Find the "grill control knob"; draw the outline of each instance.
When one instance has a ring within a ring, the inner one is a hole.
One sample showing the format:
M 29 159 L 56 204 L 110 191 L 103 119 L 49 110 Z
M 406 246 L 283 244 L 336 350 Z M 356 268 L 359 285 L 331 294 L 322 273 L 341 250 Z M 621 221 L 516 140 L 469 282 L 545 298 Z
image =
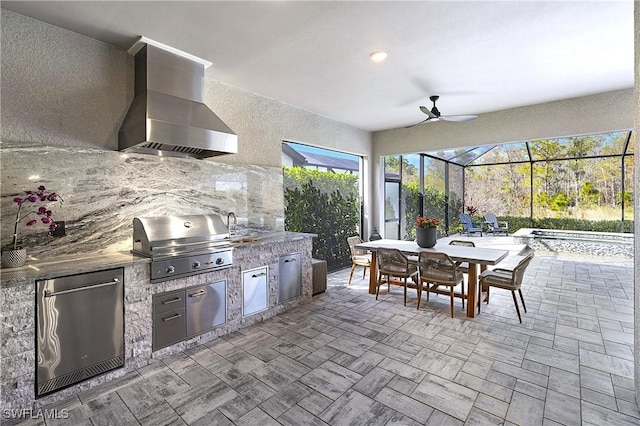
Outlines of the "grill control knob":
M 166 273 L 169 274 L 173 274 L 175 271 L 175 267 L 170 265 L 166 268 Z
M 201 266 L 201 262 L 197 261 L 195 261 L 192 266 L 194 270 L 195 269 L 199 269 Z
M 215 262 L 217 266 L 218 265 L 222 265 L 224 263 L 224 259 L 222 258 L 217 258 Z

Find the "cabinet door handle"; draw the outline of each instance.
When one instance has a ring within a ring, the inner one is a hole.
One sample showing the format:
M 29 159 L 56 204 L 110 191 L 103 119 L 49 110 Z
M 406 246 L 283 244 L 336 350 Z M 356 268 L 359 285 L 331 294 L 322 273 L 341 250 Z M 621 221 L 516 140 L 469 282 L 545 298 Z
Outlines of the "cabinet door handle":
M 180 314 L 176 314 L 170 317 L 164 318 L 161 320 L 164 322 L 166 322 L 180 318 L 182 315 Z
M 189 294 L 189 297 L 198 297 L 202 296 L 206 294 L 206 291 L 202 289 L 194 293 Z
M 114 278 L 113 281 L 98 284 L 94 284 L 76 288 L 54 292 L 46 291 L 44 293 L 44 297 L 47 298 L 60 295 L 86 290 L 92 289 L 119 284 L 120 282 L 119 278 Z
M 283 262 L 285 263 L 294 262 L 296 261 L 296 258 L 292 258 L 291 259 L 287 259 Z
M 267 275 L 265 274 L 267 273 L 263 272 L 258 274 L 254 274 L 253 273 L 252 278 L 256 278 L 261 277 Z
M 166 305 L 174 303 L 181 301 L 181 299 L 180 297 L 176 297 L 176 298 L 160 302 L 164 305 Z

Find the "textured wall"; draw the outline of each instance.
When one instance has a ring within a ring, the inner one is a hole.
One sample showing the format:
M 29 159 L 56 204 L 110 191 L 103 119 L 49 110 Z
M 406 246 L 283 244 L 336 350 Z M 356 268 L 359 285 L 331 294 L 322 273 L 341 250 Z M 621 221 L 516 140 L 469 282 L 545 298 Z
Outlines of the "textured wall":
M 88 147 L 117 150 L 117 132 L 133 96 L 133 58 L 124 51 L 81 35 L 16 14 L 2 9 L 1 65 L 2 69 L 2 108 L 1 112 L 2 130 L 2 141 L 25 141 L 47 144 Z
M 282 154 L 281 145 L 283 140 L 304 143 L 366 156 L 371 156 L 371 133 L 290 106 L 277 101 L 243 91 L 208 78 L 206 89 L 205 103 L 238 134 L 239 144 L 238 154 L 220 157 L 216 160 L 228 163 L 243 163 L 273 166 L 282 166 Z M 215 65 L 207 72 L 207 76 L 215 73 Z
M 206 102 L 239 136 L 239 153 L 207 160 L 175 159 L 141 155 L 127 155 L 117 152 L 117 132 L 133 97 L 133 58 L 126 52 L 81 35 L 2 9 L 2 52 L 1 56 L 2 130 L 1 244 L 8 243 L 12 233 L 10 229 L 15 210 L 11 200 L 20 192 L 42 183 L 64 196 L 64 206 L 56 211 L 55 219 L 69 221 L 69 236 L 55 240 L 47 239 L 42 226 L 32 234 L 30 253 L 66 254 L 83 251 L 112 251 L 130 248 L 131 222 L 135 216 L 237 212 L 241 230 L 279 231 L 283 230 L 284 204 L 282 192 L 281 147 L 282 140 L 292 140 L 370 156 L 370 133 L 217 82 L 210 77 L 216 70 L 209 70 L 206 82 Z

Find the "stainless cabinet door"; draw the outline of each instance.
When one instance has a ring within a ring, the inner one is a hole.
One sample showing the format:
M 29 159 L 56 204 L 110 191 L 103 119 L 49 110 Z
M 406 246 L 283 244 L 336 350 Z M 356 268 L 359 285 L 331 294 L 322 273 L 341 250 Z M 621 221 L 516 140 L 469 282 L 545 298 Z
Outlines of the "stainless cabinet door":
M 245 317 L 268 309 L 269 304 L 268 293 L 268 267 L 264 265 L 264 267 L 247 270 L 242 272 L 243 317 Z
M 36 351 L 37 367 L 36 376 L 39 387 L 47 381 L 61 377 L 71 383 L 79 381 L 72 376 L 78 372 L 79 378 L 84 380 L 83 369 L 100 370 L 96 366 L 115 360 L 122 360 L 118 364 L 124 364 L 124 283 L 123 268 L 37 281 L 36 300 Z M 38 392 L 45 393 L 58 387 L 55 383 L 52 388 Z
M 226 280 L 221 280 L 208 285 L 186 289 L 187 329 L 187 338 L 208 330 L 216 326 L 226 322 Z
M 279 262 L 278 300 L 278 303 L 282 303 L 301 295 L 302 272 L 301 257 L 301 253 L 291 253 L 280 257 Z

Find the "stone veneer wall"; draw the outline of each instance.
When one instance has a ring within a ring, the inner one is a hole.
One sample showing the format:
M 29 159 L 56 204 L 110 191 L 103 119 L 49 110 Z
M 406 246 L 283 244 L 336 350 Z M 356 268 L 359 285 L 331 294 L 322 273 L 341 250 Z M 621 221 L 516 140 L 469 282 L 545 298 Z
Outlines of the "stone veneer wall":
M 2 243 L 10 242 L 16 209 L 12 199 L 24 190 L 33 189 L 40 183 L 61 195 L 64 200 L 62 207 L 53 204 L 54 219 L 66 221 L 67 235 L 59 238 L 48 238 L 46 226 L 40 224 L 28 229 L 22 222 L 21 230 L 30 255 L 50 257 L 78 253 L 106 253 L 132 249 L 132 222 L 134 217 L 218 213 L 226 217 L 228 212 L 234 211 L 238 218 L 238 233 L 280 232 L 284 230 L 283 175 L 280 167 L 222 164 L 209 159 L 205 160 L 166 158 L 149 155 L 120 153 L 112 151 L 59 147 L 28 147 L 22 144 L 6 144 L 2 147 L 0 212 Z
M 149 363 L 152 358 L 161 358 L 207 342 L 247 326 L 263 321 L 298 305 L 312 300 L 311 236 L 305 237 L 285 237 L 272 241 L 237 247 L 234 251 L 234 264 L 232 268 L 154 284 L 149 282 L 149 265 L 146 261 L 125 264 L 125 367 L 110 372 L 35 400 L 34 386 L 35 378 L 35 334 L 34 279 L 26 279 L 8 286 L 4 279 L 0 292 L 1 299 L 10 303 L 2 304 L 3 341 L 0 350 L 3 366 L 0 378 L 1 409 L 19 409 L 40 408 L 124 375 Z M 152 298 L 153 294 L 212 283 L 224 279 L 227 283 L 227 321 L 211 331 L 152 353 Z M 241 271 L 267 265 L 269 272 L 269 309 L 246 318 L 242 317 Z M 278 305 L 279 256 L 297 252 L 302 253 L 302 295 L 292 300 Z

